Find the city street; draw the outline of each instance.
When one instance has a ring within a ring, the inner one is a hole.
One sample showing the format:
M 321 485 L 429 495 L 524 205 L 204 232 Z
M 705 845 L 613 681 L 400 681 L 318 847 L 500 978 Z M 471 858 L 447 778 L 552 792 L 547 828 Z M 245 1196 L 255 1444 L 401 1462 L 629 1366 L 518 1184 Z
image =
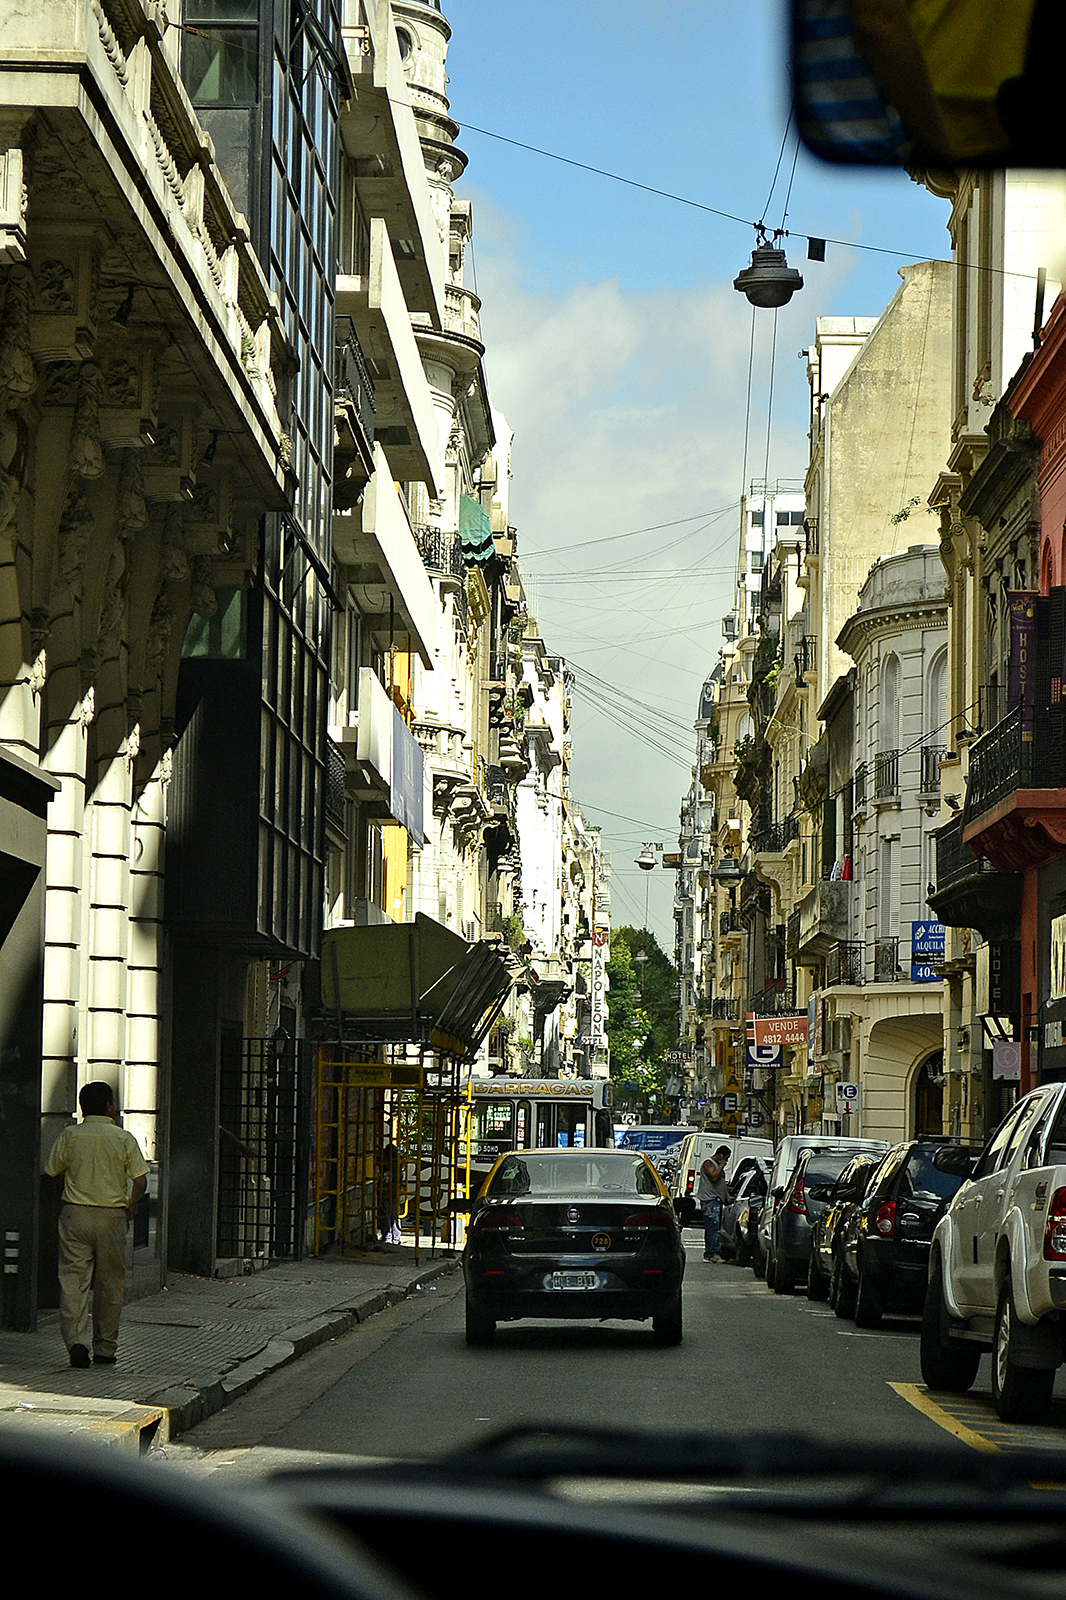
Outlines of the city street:
M 494 1429 L 543 1421 L 732 1433 L 766 1430 L 802 1432 L 824 1439 L 952 1447 L 954 1437 L 975 1448 L 1066 1445 L 1057 1407 L 1050 1428 L 1003 1429 L 990 1408 L 986 1362 L 972 1396 L 931 1400 L 920 1385 L 917 1319 L 887 1319 L 881 1331 L 864 1332 L 801 1295 L 777 1297 L 748 1270 L 702 1262 L 691 1231 L 685 1292 L 686 1338 L 676 1350 L 655 1347 L 649 1328 L 639 1324 L 523 1323 L 502 1325 L 491 1349 L 468 1349 L 463 1340 L 463 1293 L 458 1272 L 267 1380 L 227 1410 L 183 1436 L 175 1456 L 211 1467 L 258 1472 L 328 1454 L 383 1458 L 426 1456 L 454 1449 Z

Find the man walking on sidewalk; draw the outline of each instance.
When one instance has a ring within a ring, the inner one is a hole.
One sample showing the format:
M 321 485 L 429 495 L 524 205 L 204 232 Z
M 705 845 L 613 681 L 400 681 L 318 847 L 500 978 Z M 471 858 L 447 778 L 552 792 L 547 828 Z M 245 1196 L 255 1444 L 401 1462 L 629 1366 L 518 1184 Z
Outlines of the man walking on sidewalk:
M 113 1121 L 117 1114 L 111 1087 L 104 1081 L 84 1085 L 79 1096 L 83 1122 L 63 1130 L 54 1144 L 44 1170 L 52 1177 L 64 1176 L 64 1202 L 59 1221 L 60 1324 L 72 1368 L 90 1367 L 90 1341 L 96 1364 L 115 1364 L 125 1276 L 126 1228 L 135 1216 L 147 1183 L 147 1167 L 137 1140 Z M 127 1195 L 127 1180 L 133 1187 Z

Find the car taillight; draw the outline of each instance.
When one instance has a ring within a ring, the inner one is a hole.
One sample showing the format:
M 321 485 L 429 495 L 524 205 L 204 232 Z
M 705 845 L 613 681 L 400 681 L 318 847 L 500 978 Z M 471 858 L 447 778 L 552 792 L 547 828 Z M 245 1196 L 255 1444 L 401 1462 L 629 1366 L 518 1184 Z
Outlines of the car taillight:
M 881 1204 L 876 1214 L 875 1221 L 875 1226 L 879 1234 L 886 1237 L 894 1235 L 896 1226 L 896 1201 L 888 1201 Z
M 1066 1189 L 1060 1189 L 1054 1193 L 1050 1203 L 1046 1227 L 1043 1253 L 1044 1259 L 1066 1260 Z
M 484 1208 L 473 1221 L 472 1228 L 476 1230 L 487 1229 L 504 1229 L 511 1230 L 522 1229 L 524 1225 L 522 1217 L 516 1210 L 509 1208 Z
M 806 1210 L 803 1179 L 797 1179 L 789 1200 L 787 1210 L 792 1213 L 804 1214 Z
M 647 1208 L 631 1214 L 625 1219 L 623 1226 L 624 1230 L 633 1230 L 653 1228 L 668 1228 L 672 1225 L 670 1216 L 662 1208 Z
M 691 1195 L 694 1187 L 695 1174 L 694 1170 L 688 1173 L 686 1188 L 686 1195 Z

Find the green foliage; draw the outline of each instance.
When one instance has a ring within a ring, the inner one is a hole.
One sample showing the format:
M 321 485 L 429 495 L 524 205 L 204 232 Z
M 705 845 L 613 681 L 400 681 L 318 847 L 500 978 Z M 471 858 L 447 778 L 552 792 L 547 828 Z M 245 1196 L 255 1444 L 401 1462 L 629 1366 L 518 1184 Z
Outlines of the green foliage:
M 669 1073 L 665 1059 L 666 1052 L 677 1047 L 678 1032 L 677 975 L 674 967 L 649 931 L 625 926 L 611 930 L 611 955 L 606 968 L 610 979 L 608 1029 L 612 1074 L 619 1103 L 625 1109 L 643 1110 L 650 1118 L 663 1114 L 663 1093 Z M 640 951 L 649 956 L 641 971 L 633 958 Z

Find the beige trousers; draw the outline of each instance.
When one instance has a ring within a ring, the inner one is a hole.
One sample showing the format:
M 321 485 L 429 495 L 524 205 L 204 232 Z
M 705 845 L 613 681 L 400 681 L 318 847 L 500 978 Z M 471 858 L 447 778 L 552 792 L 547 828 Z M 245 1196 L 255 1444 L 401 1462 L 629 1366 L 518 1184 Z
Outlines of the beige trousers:
M 68 1350 L 77 1344 L 92 1349 L 95 1355 L 113 1356 L 116 1352 L 126 1269 L 126 1209 L 65 1203 L 61 1211 L 58 1225 L 59 1245 L 60 1319 L 62 1336 Z

